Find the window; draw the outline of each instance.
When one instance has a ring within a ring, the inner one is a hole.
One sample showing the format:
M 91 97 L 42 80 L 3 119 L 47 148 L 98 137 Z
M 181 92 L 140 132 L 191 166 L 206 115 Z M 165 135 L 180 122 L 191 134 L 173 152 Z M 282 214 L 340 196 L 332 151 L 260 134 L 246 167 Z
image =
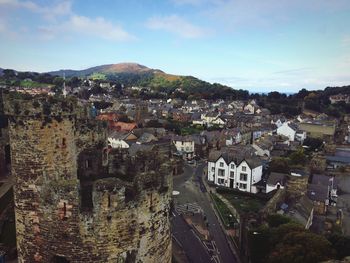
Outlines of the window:
M 220 162 L 220 167 L 224 167 L 224 163 L 222 162 Z
M 247 185 L 242 183 L 240 183 L 239 186 L 240 189 L 246 189 L 247 187 Z
M 66 202 L 64 202 L 63 207 L 63 216 L 62 220 L 67 220 L 67 209 Z
M 215 167 L 212 167 L 211 171 L 212 169 L 212 172 L 215 172 Z
M 107 205 L 109 209 L 111 206 L 111 197 L 109 193 L 108 195 L 108 202 Z
M 92 167 L 92 163 L 91 160 L 86 160 L 85 163 L 85 168 L 91 168 Z
M 218 176 L 224 177 L 225 176 L 225 172 L 224 169 L 219 169 L 218 172 Z
M 234 172 L 232 170 L 230 173 L 230 177 L 233 178 L 234 178 Z
M 224 183 L 224 179 L 218 179 L 218 184 L 219 184 L 223 185 Z
M 240 180 L 243 181 L 247 181 L 247 174 L 241 173 L 240 176 Z
M 233 164 L 231 164 L 231 169 L 234 169 L 235 167 L 235 165 Z
M 181 147 L 181 151 L 184 151 L 184 147 Z
M 246 166 L 242 166 L 242 171 L 246 171 Z

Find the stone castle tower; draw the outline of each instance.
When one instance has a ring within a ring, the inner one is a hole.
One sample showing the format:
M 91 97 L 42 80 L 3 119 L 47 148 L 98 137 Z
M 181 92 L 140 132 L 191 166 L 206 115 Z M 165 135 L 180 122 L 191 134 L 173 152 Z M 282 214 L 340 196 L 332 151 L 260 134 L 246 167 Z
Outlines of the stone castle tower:
M 169 216 L 169 204 L 172 185 L 171 181 L 172 163 L 170 144 L 164 142 L 150 145 L 136 145 L 125 151 L 105 148 L 106 130 L 104 123 L 96 123 L 88 118 L 89 112 L 86 108 L 78 106 L 78 102 L 71 99 L 58 99 L 51 97 L 31 97 L 10 93 L 5 98 L 5 111 L 9 120 L 9 132 L 11 151 L 12 172 L 16 179 L 14 191 L 18 256 L 20 262 L 167 262 L 171 262 L 171 240 Z

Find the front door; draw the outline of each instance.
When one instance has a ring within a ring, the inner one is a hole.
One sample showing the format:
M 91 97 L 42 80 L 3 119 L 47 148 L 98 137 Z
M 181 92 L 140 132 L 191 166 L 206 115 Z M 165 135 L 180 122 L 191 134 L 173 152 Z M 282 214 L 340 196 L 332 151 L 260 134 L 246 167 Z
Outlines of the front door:
M 230 188 L 234 188 L 234 179 L 230 179 Z

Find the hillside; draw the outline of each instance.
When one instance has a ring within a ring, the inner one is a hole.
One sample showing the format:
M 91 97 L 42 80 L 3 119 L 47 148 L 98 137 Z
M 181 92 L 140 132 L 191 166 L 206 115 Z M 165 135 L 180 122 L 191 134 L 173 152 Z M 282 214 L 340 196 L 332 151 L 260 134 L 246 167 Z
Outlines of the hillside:
M 105 74 L 103 75 L 122 73 L 128 73 L 141 74 L 145 73 L 158 72 L 162 73 L 162 71 L 158 70 L 151 69 L 145 66 L 135 63 L 121 63 L 117 64 L 109 64 L 97 66 L 82 70 L 77 70 L 65 69 L 56 71 L 48 72 L 49 74 L 59 76 L 63 76 L 64 73 L 66 77 L 75 77 L 73 76 L 82 77 L 88 77 L 93 74 L 96 73 Z
M 66 77 L 75 77 L 97 79 L 117 82 L 127 87 L 134 86 L 148 87 L 158 92 L 164 92 L 168 94 L 176 93 L 180 97 L 184 95 L 188 96 L 192 95 L 198 98 L 224 98 L 230 97 L 234 98 L 238 97 L 247 96 L 249 92 L 236 91 L 229 87 L 219 84 L 211 84 L 191 76 L 181 76 L 168 74 L 158 69 L 152 69 L 142 65 L 134 63 L 121 63 L 117 64 L 113 64 L 103 65 L 82 70 L 63 70 L 48 72 L 48 74 L 62 77 L 64 73 Z

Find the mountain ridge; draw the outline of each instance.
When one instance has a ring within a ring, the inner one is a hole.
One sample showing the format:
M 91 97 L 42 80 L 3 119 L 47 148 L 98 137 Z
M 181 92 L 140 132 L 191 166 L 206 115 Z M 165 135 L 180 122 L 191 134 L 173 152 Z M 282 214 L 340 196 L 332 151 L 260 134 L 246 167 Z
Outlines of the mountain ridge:
M 91 67 L 81 70 L 66 69 L 62 69 L 55 71 L 45 72 L 51 75 L 63 76 L 64 73 L 66 77 L 86 77 L 94 73 L 114 74 L 123 73 L 141 74 L 143 73 L 166 74 L 166 73 L 158 69 L 153 69 L 137 63 L 125 62 L 126 63 L 107 64 Z

